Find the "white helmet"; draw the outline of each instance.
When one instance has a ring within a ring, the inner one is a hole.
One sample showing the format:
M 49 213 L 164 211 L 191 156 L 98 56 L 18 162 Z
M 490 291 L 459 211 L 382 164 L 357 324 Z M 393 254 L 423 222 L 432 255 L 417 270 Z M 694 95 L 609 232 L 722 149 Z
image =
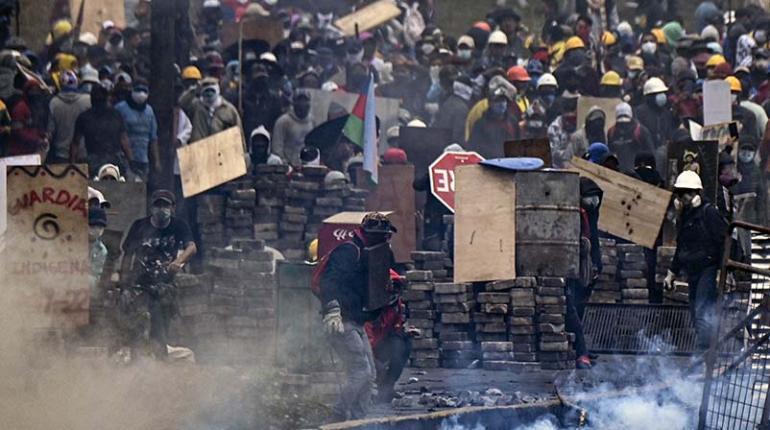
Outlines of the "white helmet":
M 648 79 L 645 83 L 643 87 L 643 94 L 646 95 L 659 93 L 668 91 L 668 87 L 665 84 L 661 79 L 656 77 L 653 77 Z
M 703 188 L 701 179 L 697 173 L 688 170 L 681 173 L 677 178 L 674 187 L 676 189 L 702 190 Z
M 419 119 L 412 119 L 407 125 L 407 127 L 426 128 L 427 126 L 424 122 Z
M 497 31 L 492 32 L 488 40 L 488 44 L 498 44 L 507 45 L 508 43 L 508 39 L 506 35 L 506 34 L 499 30 L 495 30 Z
M 324 186 L 327 188 L 337 185 L 342 184 L 347 184 L 347 178 L 343 172 L 337 171 L 329 171 L 326 175 L 324 179 Z
M 556 79 L 553 74 L 548 73 L 544 73 L 537 81 L 537 88 L 548 85 L 558 87 L 558 83 Z

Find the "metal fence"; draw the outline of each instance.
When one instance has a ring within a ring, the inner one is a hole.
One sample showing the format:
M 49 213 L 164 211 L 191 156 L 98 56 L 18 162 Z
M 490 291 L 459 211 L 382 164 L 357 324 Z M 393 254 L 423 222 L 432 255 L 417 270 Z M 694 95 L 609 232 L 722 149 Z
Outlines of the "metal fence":
M 727 252 L 722 265 L 719 282 L 720 300 L 716 313 L 717 329 L 712 337 L 711 347 L 706 355 L 706 369 L 703 396 L 699 417 L 699 430 L 770 429 L 770 399 L 767 395 L 770 380 L 770 271 L 765 264 L 768 256 L 770 229 L 736 221 L 730 225 L 730 233 L 726 239 L 725 250 L 733 249 L 733 244 L 750 240 L 752 252 L 751 263 L 732 260 Z

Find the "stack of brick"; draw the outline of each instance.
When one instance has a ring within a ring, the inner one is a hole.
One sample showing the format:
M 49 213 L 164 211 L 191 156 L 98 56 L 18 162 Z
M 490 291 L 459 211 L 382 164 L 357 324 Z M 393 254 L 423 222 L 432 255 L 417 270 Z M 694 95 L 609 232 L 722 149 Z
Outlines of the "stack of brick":
M 246 240 L 254 238 L 254 209 L 256 205 L 256 191 L 253 187 L 253 180 L 249 178 L 243 178 L 226 184 L 228 195 L 226 202 L 225 216 L 224 220 L 226 236 L 231 240 L 245 239 Z
M 521 277 L 507 283 L 512 287 L 509 292 L 511 309 L 510 310 L 508 339 L 512 343 L 515 365 L 519 369 L 531 367 L 533 369 L 537 367 L 537 360 L 536 353 L 538 349 L 537 334 L 536 302 L 535 289 L 537 283 L 535 277 Z
M 536 293 L 536 311 L 538 342 L 538 354 L 532 354 L 540 363 L 541 368 L 545 370 L 561 370 L 575 368 L 575 353 L 572 345 L 573 336 L 567 333 L 565 326 L 566 304 L 566 279 L 557 277 L 544 277 L 538 279 L 538 285 Z
M 350 189 L 348 184 L 344 181 L 333 183 L 325 183 L 322 189 L 315 201 L 315 205 L 305 230 L 305 241 L 308 242 L 316 238 L 323 223 L 323 220 L 344 210 L 344 198 L 350 194 Z
M 264 249 L 264 242 L 257 240 L 236 240 L 229 248 L 212 248 L 206 261 L 211 283 L 196 282 L 185 275 L 178 276 L 180 312 L 192 346 L 199 360 L 232 363 L 254 362 L 268 358 L 275 330 L 276 287 L 275 283 L 273 254 Z
M 657 252 L 656 274 L 655 278 L 656 284 L 662 285 L 666 276 L 668 271 L 671 267 L 676 249 L 676 247 L 666 246 L 659 246 Z M 663 291 L 663 302 L 667 304 L 687 304 L 689 300 L 688 293 L 689 289 L 686 283 L 682 282 L 676 282 L 674 291 Z
M 485 285 L 485 291 L 477 294 L 477 298 L 478 306 L 477 310 L 473 315 L 473 321 L 475 325 L 476 339 L 479 342 L 504 342 L 508 341 L 507 335 L 508 329 L 506 318 L 509 313 L 510 305 L 510 295 L 508 285 L 512 286 L 510 282 L 492 282 Z
M 214 194 L 206 194 L 196 197 L 197 203 L 196 216 L 198 228 L 200 235 L 200 241 L 199 245 L 204 251 L 209 248 L 214 247 L 222 247 L 226 245 L 226 239 L 223 221 L 225 210 L 225 196 Z
M 438 327 L 440 347 L 441 366 L 447 368 L 464 368 L 469 366 L 479 357 L 474 340 L 474 335 L 472 321 L 472 312 L 475 306 L 473 288 L 471 284 L 435 283 L 434 296 L 434 301 L 440 317 Z M 443 264 L 443 260 L 430 260 L 438 261 Z
M 437 317 L 437 313 L 434 306 L 433 297 L 435 287 L 433 281 L 432 271 L 406 271 L 406 278 L 409 286 L 403 296 L 408 310 L 408 324 L 421 330 L 420 338 L 413 339 L 410 364 L 414 367 L 421 368 L 439 368 L 439 341 L 434 330 Z
M 268 241 L 271 245 L 279 239 L 278 226 L 285 203 L 285 196 L 289 179 L 287 175 L 289 167 L 285 165 L 259 165 L 255 167 L 256 176 L 254 186 L 257 192 L 257 205 L 254 210 L 254 235 L 256 239 Z
M 366 199 L 369 194 L 369 190 L 361 189 L 351 188 L 344 194 L 346 194 L 343 200 L 343 208 L 345 211 L 358 212 L 362 212 L 366 211 Z
M 621 296 L 623 303 L 634 304 L 645 304 L 649 303 L 649 291 L 647 283 L 647 264 L 643 247 L 633 244 L 617 244 L 619 263 L 619 277 L 621 289 Z
M 515 362 L 512 342 L 502 341 L 491 341 L 489 342 L 484 341 L 480 342 L 483 362 L 482 366 L 485 370 L 512 370 L 516 364 Z
M 316 198 L 321 192 L 323 185 L 323 175 L 307 174 L 303 169 L 303 173 L 293 174 L 286 193 L 287 199 L 287 206 L 295 213 L 288 213 L 284 207 L 284 214 L 280 223 L 279 230 L 281 239 L 279 247 L 287 259 L 301 259 L 304 255 L 305 226 L 308 221 L 308 214 L 312 214 Z
M 446 268 L 446 260 L 448 257 L 446 253 L 437 251 L 415 251 L 410 254 L 417 270 L 424 270 L 432 272 L 434 280 L 444 280 L 448 279 L 448 272 Z
M 617 280 L 618 265 L 617 250 L 615 240 L 601 238 L 600 243 L 601 255 L 603 268 L 601 273 L 598 274 L 598 279 L 594 286 L 592 294 L 589 300 L 590 303 L 616 303 L 620 302 L 621 298 L 620 284 Z

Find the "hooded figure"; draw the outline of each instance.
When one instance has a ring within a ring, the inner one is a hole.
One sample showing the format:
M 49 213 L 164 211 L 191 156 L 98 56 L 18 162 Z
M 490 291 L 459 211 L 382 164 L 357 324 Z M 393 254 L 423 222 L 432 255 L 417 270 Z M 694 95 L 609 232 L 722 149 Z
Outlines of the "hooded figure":
M 735 203 L 737 211 L 736 218 L 740 221 L 744 221 L 760 225 L 765 225 L 767 218 L 766 213 L 767 187 L 765 178 L 756 162 L 757 154 L 756 140 L 749 136 L 741 136 L 738 154 L 737 170 L 741 178 L 737 185 L 733 187 L 732 192 L 735 197 Z
M 599 106 L 593 106 L 589 109 L 584 122 L 584 126 L 573 135 L 572 143 L 574 148 L 574 154 L 579 156 L 586 152 L 590 143 L 600 142 L 605 144 L 607 141 L 605 130 L 606 115 Z
M 452 93 L 443 103 L 439 109 L 433 125 L 438 128 L 446 128 L 452 130 L 451 141 L 458 142 L 465 142 L 465 121 L 468 116 L 469 106 L 473 91 L 471 81 L 466 77 L 460 77 L 452 83 Z
M 302 164 L 300 158 L 300 152 L 303 148 L 306 135 L 315 128 L 316 123 L 310 111 L 310 94 L 303 92 L 299 92 L 294 96 L 291 110 L 279 117 L 274 127 L 272 145 L 272 152 L 292 166 L 299 166 Z
M 629 171 L 634 169 L 636 157 L 640 154 L 648 154 L 654 157 L 655 149 L 649 130 L 633 118 L 633 112 L 631 106 L 626 103 L 621 103 L 616 106 L 615 112 L 616 114 L 616 122 L 608 131 L 608 146 L 611 152 L 617 155 L 620 165 L 621 170 Z
M 51 101 L 49 105 L 49 112 L 48 132 L 51 146 L 48 157 L 47 163 L 67 163 L 69 159 L 70 146 L 75 130 L 75 123 L 79 115 L 91 107 L 90 95 L 78 92 L 78 79 L 72 71 L 62 72 L 61 78 L 62 90 Z M 83 157 L 85 154 L 80 153 Z
M 254 166 L 262 164 L 275 165 L 280 165 L 284 164 L 280 157 L 271 153 L 271 135 L 263 125 L 261 125 L 252 131 L 249 140 L 249 152 L 252 164 Z

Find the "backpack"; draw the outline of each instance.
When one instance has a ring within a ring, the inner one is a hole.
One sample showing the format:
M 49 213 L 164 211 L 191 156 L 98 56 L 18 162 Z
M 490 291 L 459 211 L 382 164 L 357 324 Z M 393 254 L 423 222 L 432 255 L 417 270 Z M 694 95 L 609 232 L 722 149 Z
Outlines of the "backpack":
M 320 301 L 321 297 L 321 280 L 329 261 L 331 254 L 339 247 L 347 245 L 352 245 L 356 249 L 357 255 L 357 261 L 360 260 L 361 252 L 358 246 L 352 242 L 346 242 L 339 245 L 338 247 L 324 255 L 318 262 L 312 272 L 310 286 L 312 292 Z

